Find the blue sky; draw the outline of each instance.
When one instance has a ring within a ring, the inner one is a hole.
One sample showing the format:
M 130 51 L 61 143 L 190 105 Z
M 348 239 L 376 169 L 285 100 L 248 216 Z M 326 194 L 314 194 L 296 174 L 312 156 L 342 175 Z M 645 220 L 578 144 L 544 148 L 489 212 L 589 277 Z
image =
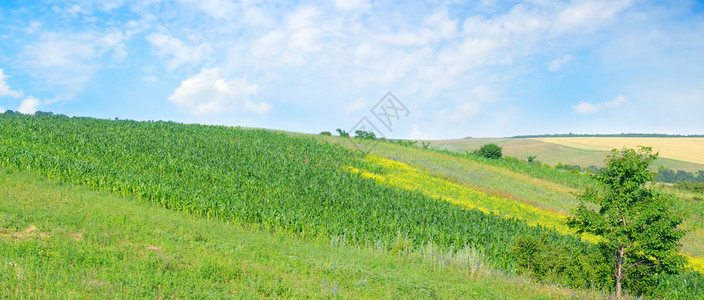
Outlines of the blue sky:
M 471 137 L 494 137 L 550 133 L 620 133 L 625 132 L 691 134 L 704 134 L 704 4 L 693 1 L 549 1 L 430 1 L 424 2 L 352 0 L 318 1 L 278 1 L 185 0 L 7 1 L 0 2 L 0 108 L 30 113 L 39 110 L 69 115 L 142 120 L 170 120 L 180 122 L 270 128 L 312 133 L 339 128 L 349 130 L 366 116 L 385 137 L 436 139 Z M 371 109 L 390 90 L 406 109 L 389 127 L 380 126 Z

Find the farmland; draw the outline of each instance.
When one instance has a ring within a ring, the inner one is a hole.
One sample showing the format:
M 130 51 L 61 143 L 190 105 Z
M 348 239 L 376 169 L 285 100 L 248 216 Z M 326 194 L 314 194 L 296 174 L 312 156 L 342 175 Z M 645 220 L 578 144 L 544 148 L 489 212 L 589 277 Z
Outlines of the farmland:
M 375 184 L 373 180 L 343 170 L 348 166 L 373 171 L 379 168 L 358 158 L 360 154 L 307 138 L 290 138 L 285 135 L 266 131 L 220 127 L 191 126 L 162 122 L 111 121 L 54 117 L 44 118 L 14 116 L 3 122 L 2 133 L 9 138 L 1 140 L 0 149 L 4 165 L 112 192 L 122 196 L 135 196 L 172 209 L 236 223 L 246 223 L 265 230 L 287 232 L 294 236 L 320 238 L 342 237 L 347 242 L 371 245 L 377 243 L 391 249 L 395 247 L 419 247 L 430 242 L 449 249 L 458 250 L 471 245 L 486 253 L 494 266 L 508 270 L 514 268 L 508 250 L 513 236 L 550 234 L 545 230 L 477 211 L 461 209 L 445 201 L 437 201 L 423 194 Z M 574 237 L 555 235 L 560 242 L 585 247 Z
M 655 163 L 656 167 L 662 166 L 674 170 L 683 170 L 689 172 L 696 172 L 704 169 L 704 161 L 702 161 L 704 145 L 704 138 L 652 138 L 618 137 L 550 137 L 546 138 L 484 138 L 449 140 L 429 141 L 434 148 L 459 152 L 472 151 L 487 143 L 493 143 L 502 146 L 505 155 L 524 159 L 530 155 L 535 155 L 537 160 L 554 166 L 559 163 L 584 167 L 594 166 L 602 167 L 604 158 L 611 149 L 626 147 L 634 148 L 640 145 L 647 145 L 660 152 L 660 157 Z
M 589 177 L 585 175 L 559 171 L 553 168 L 512 160 L 489 160 L 471 156 L 463 158 L 435 153 L 420 149 L 410 149 L 400 150 L 397 145 L 381 144 L 373 149 L 373 153 L 399 161 L 409 165 L 395 169 L 402 171 L 370 176 L 411 190 L 422 190 L 426 193 L 449 200 L 468 197 L 456 197 L 457 193 L 472 192 L 481 191 L 484 196 L 472 198 L 472 206 L 478 206 L 489 211 L 493 205 L 498 205 L 496 201 L 481 201 L 482 198 L 496 196 L 509 207 L 493 211 L 501 215 L 506 215 L 555 228 L 563 232 L 569 231 L 563 225 L 554 221 L 570 214 L 576 207 L 578 202 L 573 195 L 579 188 L 590 184 Z M 684 194 L 666 186 L 662 186 L 664 193 L 675 196 L 679 201 L 675 202 L 677 211 L 686 217 L 685 227 L 687 234 L 683 240 L 683 249 L 698 269 L 704 270 L 704 240 L 700 238 L 704 233 L 704 204 L 699 199 L 700 195 Z M 420 170 L 434 175 L 434 178 L 417 178 Z M 538 215 L 543 215 L 541 222 L 535 222 Z M 536 208 L 540 209 L 532 216 L 528 215 Z M 531 207 L 517 209 L 527 204 Z
M 484 267 L 482 258 L 472 253 L 453 255 L 430 248 L 420 252 L 397 255 L 372 247 L 358 247 L 339 243 L 331 246 L 329 241 L 295 239 L 283 233 L 272 233 L 168 210 L 130 197 L 126 198 L 76 185 L 43 179 L 31 174 L 4 169 L 0 178 L 0 208 L 2 227 L 0 234 L 0 294 L 3 298 L 28 299 L 68 298 L 75 299 L 120 298 L 357 298 L 431 297 L 448 298 L 466 297 L 495 298 L 560 299 L 576 294 L 587 299 L 598 299 L 598 294 L 539 284 L 524 277 L 511 277 Z
M 515 237 L 547 238 L 553 246 L 588 255 L 598 252 L 593 237 L 575 235 L 560 221 L 578 204 L 571 193 L 588 184 L 589 178 L 545 167 L 537 167 L 509 160 L 489 161 L 381 142 L 370 156 L 352 149 L 344 139 L 262 130 L 156 122 L 115 121 L 57 116 L 38 117 L 18 115 L 0 115 L 0 163 L 13 173 L 38 175 L 62 183 L 82 186 L 123 199 L 133 199 L 197 220 L 205 220 L 279 237 L 293 243 L 320 243 L 334 245 L 347 245 L 356 249 L 375 249 L 384 255 L 411 257 L 427 253 L 427 249 L 452 256 L 467 253 L 491 274 L 503 272 L 516 276 L 522 272 L 510 250 Z M 24 231 L 31 227 L 8 207 L 3 209 L 4 230 Z M 673 277 L 663 281 L 663 292 L 669 295 L 694 293 L 698 290 L 675 285 L 681 280 Z M 552 278 L 555 283 L 568 282 L 576 288 L 601 288 L 571 275 Z M 680 212 L 688 214 L 691 228 L 700 228 L 701 219 L 692 213 L 701 207 L 696 204 L 681 205 Z M 579 276 L 581 266 L 569 266 Z M 697 241 L 692 241 L 690 247 L 697 249 Z
M 609 151 L 610 149 L 623 147 L 634 148 L 640 145 L 649 145 L 655 151 L 659 152 L 662 157 L 672 159 L 699 164 L 704 164 L 704 138 L 644 138 L 628 137 L 624 138 L 612 137 L 589 137 L 559 138 L 537 138 L 539 141 L 556 144 L 579 149 Z

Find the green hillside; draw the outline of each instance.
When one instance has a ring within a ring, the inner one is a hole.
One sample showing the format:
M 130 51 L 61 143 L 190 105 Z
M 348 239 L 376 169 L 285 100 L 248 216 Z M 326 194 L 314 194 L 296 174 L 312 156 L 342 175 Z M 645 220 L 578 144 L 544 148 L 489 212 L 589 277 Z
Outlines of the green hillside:
M 0 178 L 0 294 L 2 298 L 27 299 L 67 298 L 74 299 L 119 298 L 339 298 L 495 298 L 558 299 L 576 294 L 596 300 L 597 294 L 538 284 L 524 277 L 511 277 L 484 267 L 482 258 L 472 253 L 451 254 L 430 248 L 417 252 L 398 255 L 373 247 L 360 247 L 319 240 L 301 240 L 282 233 L 272 233 L 173 211 L 131 198 L 125 198 L 75 185 L 42 179 L 34 175 L 4 169 Z
M 308 137 L 293 138 L 283 134 L 263 130 L 179 124 L 163 122 L 138 122 L 56 117 L 4 116 L 0 132 L 6 138 L 0 141 L 0 163 L 19 169 L 108 191 L 125 196 L 134 196 L 177 210 L 236 223 L 250 224 L 266 230 L 287 232 L 294 236 L 321 238 L 341 237 L 349 242 L 369 245 L 380 244 L 389 249 L 407 244 L 411 247 L 418 247 L 431 242 L 445 248 L 457 250 L 470 246 L 485 252 L 495 266 L 508 271 L 515 267 L 508 250 L 514 236 L 551 234 L 544 230 L 476 211 L 462 209 L 444 201 L 438 201 L 419 193 L 376 184 L 371 180 L 343 170 L 347 166 L 375 171 L 380 168 L 359 159 L 363 154 L 349 150 Z M 577 238 L 556 235 L 558 242 L 587 248 Z
M 128 199 L 137 199 L 155 209 L 167 208 L 172 213 L 194 222 L 213 222 L 280 241 L 285 244 L 307 245 L 335 257 L 338 245 L 371 252 L 359 255 L 381 255 L 402 265 L 440 255 L 448 263 L 455 261 L 453 257 L 471 257 L 471 266 L 480 266 L 490 274 L 505 274 L 491 279 L 502 283 L 501 276 L 514 278 L 524 273 L 511 249 L 516 237 L 544 239 L 555 249 L 564 249 L 571 259 L 594 256 L 598 247 L 576 236 L 514 218 L 457 205 L 425 190 L 382 183 L 364 174 L 392 175 L 393 170 L 374 162 L 343 139 L 335 137 L 311 136 L 262 130 L 156 122 L 115 121 L 57 116 L 6 115 L 0 117 L 0 164 L 8 168 L 5 177 L 11 178 L 16 171 L 45 177 L 63 184 L 74 184 L 109 193 L 113 202 L 137 204 Z M 526 203 L 539 209 L 566 215 L 577 204 L 570 193 L 590 183 L 587 177 L 546 167 L 537 167 L 509 160 L 486 161 L 382 142 L 373 149 L 374 154 L 406 163 L 436 180 L 456 183 L 473 192 L 464 201 L 495 199 L 502 201 Z M 45 213 L 41 219 L 44 227 L 20 219 L 26 213 L 16 210 L 17 204 L 8 204 L 2 211 L 7 240 L 4 248 L 9 255 L 18 255 L 24 241 L 8 237 L 36 232 L 32 237 L 43 241 L 40 234 L 76 221 L 55 219 Z M 566 269 L 541 282 L 566 284 L 576 289 L 609 289 L 608 284 L 583 279 L 593 266 L 587 263 L 562 265 Z M 697 274 L 685 274 L 691 284 L 684 284 L 679 275 L 662 277 L 659 290 L 670 297 L 680 297 L 701 291 Z M 310 287 L 311 278 L 296 286 L 265 295 L 293 297 L 314 294 L 321 286 Z M 229 274 L 233 269 L 213 273 L 240 278 L 236 291 L 252 291 L 252 276 Z M 159 275 L 149 275 L 153 283 L 168 282 L 174 295 L 181 295 L 186 283 L 166 281 Z M 193 272 L 186 258 L 174 254 L 170 263 L 179 272 Z M 703 219 L 690 213 L 699 206 L 683 205 L 680 211 L 690 214 L 691 226 L 699 228 Z M 462 288 L 437 288 L 442 296 L 473 295 Z M 71 252 L 59 246 L 53 246 L 58 265 Z M 143 285 L 111 282 L 110 287 L 130 290 L 141 289 Z M 139 255 L 119 248 L 108 254 L 121 259 Z M 347 290 L 352 278 L 337 280 L 323 278 L 327 283 L 344 281 Z M 27 296 L 26 286 L 7 289 Z M 395 263 L 389 263 L 389 274 L 398 274 Z M 165 234 L 176 242 L 189 242 L 171 234 Z M 312 273 L 307 267 L 299 268 L 293 272 Z M 477 297 L 504 297 L 480 292 Z M 534 284 L 529 290 L 542 291 L 541 284 Z M 153 286 L 142 295 L 156 295 Z M 264 266 L 272 273 L 283 273 L 278 269 Z M 363 283 L 358 295 L 369 292 Z M 133 216 L 125 215 L 120 222 L 128 222 Z M 424 291 L 412 290 L 408 295 L 419 295 Z M 36 268 L 40 260 L 26 262 Z M 100 259 L 87 265 L 103 264 Z M 34 178 L 32 186 L 41 184 Z M 323 263 L 314 258 L 311 263 Z M 386 284 L 377 282 L 380 289 Z

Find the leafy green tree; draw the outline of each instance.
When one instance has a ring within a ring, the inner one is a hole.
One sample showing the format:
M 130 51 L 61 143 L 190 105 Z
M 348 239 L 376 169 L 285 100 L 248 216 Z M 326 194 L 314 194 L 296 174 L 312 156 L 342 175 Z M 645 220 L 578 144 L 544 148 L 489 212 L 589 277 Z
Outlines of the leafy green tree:
M 345 132 L 347 131 L 342 130 L 339 128 L 335 130 L 338 132 L 338 133 L 340 137 L 349 137 L 349 133 Z
M 657 157 L 649 147 L 642 147 L 637 151 L 633 149 L 613 150 L 605 160 L 606 166 L 600 174 L 592 175 L 600 185 L 596 188 L 588 188 L 577 196 L 582 202 L 568 223 L 579 231 L 596 234 L 604 238 L 600 245 L 603 253 L 612 263 L 616 294 L 621 297 L 623 286 L 639 293 L 647 293 L 649 288 L 653 287 L 658 276 L 669 273 L 676 273 L 683 268 L 684 259 L 679 253 L 679 241 L 685 234 L 678 226 L 682 223 L 682 218 L 673 213 L 669 200 L 651 189 L 648 184 L 654 178 L 654 173 L 649 170 L 650 165 Z M 588 208 L 585 202 L 597 204 L 598 210 Z
M 487 144 L 482 146 L 481 145 L 480 149 L 476 150 L 475 153 L 476 154 L 483 157 L 491 159 L 500 159 L 502 156 L 502 148 L 499 146 L 495 144 Z
M 537 162 L 536 158 L 538 157 L 535 155 L 529 154 L 528 158 L 527 156 L 527 161 L 528 163 L 532 163 Z
M 375 140 L 376 138 L 376 136 L 373 131 L 356 130 L 355 133 L 355 137 L 357 138 L 371 140 Z

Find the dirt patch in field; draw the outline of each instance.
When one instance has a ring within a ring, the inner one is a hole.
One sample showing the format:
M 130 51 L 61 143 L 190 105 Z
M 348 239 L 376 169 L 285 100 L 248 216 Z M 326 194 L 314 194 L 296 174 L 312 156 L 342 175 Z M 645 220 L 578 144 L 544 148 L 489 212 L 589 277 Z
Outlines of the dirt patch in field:
M 50 232 L 43 232 L 39 231 L 37 227 L 31 224 L 29 227 L 23 230 L 15 230 L 8 228 L 0 228 L 0 238 L 11 238 L 15 240 L 15 241 L 34 238 L 38 238 L 42 239 L 50 237 L 54 233 Z
M 161 251 L 161 247 L 160 249 L 159 247 L 150 245 L 150 246 L 147 247 L 148 250 L 151 250 L 155 252 L 159 252 Z

